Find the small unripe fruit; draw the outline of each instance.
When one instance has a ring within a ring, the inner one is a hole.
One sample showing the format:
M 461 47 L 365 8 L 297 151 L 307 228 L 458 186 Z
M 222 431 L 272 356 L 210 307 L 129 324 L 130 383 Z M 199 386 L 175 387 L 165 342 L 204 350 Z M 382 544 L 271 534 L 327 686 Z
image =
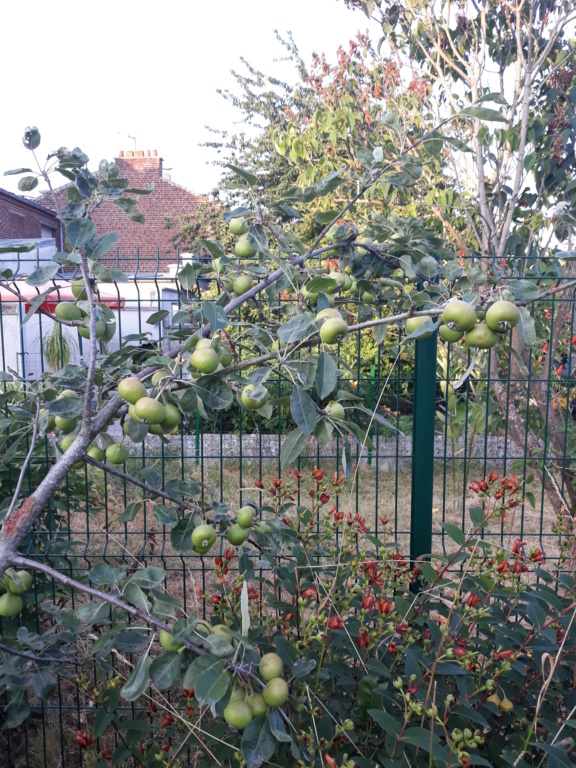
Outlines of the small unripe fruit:
M 327 414 L 333 419 L 340 420 L 345 419 L 345 410 L 341 403 L 333 401 L 330 401 L 325 409 Z
M 111 444 L 106 450 L 106 460 L 112 464 L 121 464 L 125 463 L 129 456 L 128 450 L 125 446 L 118 444 Z
M 78 278 L 73 280 L 71 284 L 71 289 L 73 294 L 76 299 L 85 300 L 88 298 L 86 292 L 83 278 Z
M 432 320 L 428 317 L 425 316 L 409 317 L 405 323 L 408 334 L 414 333 L 416 331 L 421 328 L 425 329 L 418 338 L 419 341 L 430 337 L 433 333 L 434 329 Z
M 237 515 L 237 522 L 241 527 L 246 529 L 251 527 L 256 512 L 254 508 L 250 506 L 245 506 L 238 510 Z
M 216 540 L 217 536 L 215 529 L 211 525 L 203 524 L 195 528 L 192 533 L 192 539 L 193 549 L 200 552 L 201 554 L 205 554 L 212 547 Z
M 209 348 L 198 348 L 198 347 L 191 356 L 190 361 L 191 365 L 202 373 L 208 375 L 213 373 L 218 367 L 220 363 L 217 352 L 213 349 Z
M 10 618 L 16 616 L 22 611 L 23 605 L 22 598 L 16 595 L 7 592 L 0 596 L 0 617 Z
M 136 403 L 134 407 L 136 415 L 144 422 L 151 424 L 160 424 L 164 421 L 165 415 L 165 409 L 162 403 L 150 397 L 141 397 Z
M 446 324 L 450 326 L 452 330 L 460 331 L 463 333 L 474 327 L 476 323 L 476 313 L 472 305 L 460 299 L 456 299 L 449 302 L 443 311 L 442 318 Z
M 47 423 L 45 427 L 46 431 L 51 432 L 55 427 L 55 417 L 49 414 L 49 411 L 46 409 L 40 409 L 40 420 L 47 418 Z
M 8 588 L 12 594 L 18 595 L 22 594 L 28 590 L 32 584 L 33 579 L 31 574 L 25 570 L 21 570 L 17 572 L 18 579 L 22 582 L 22 586 L 18 585 L 12 578 L 9 579 L 8 584 Z
M 178 651 L 182 647 L 182 643 L 177 642 L 172 639 L 172 634 L 166 631 L 161 631 L 159 635 L 159 639 L 161 644 L 164 649 L 168 652 Z
M 77 418 L 68 418 L 59 416 L 55 416 L 55 425 L 61 432 L 65 433 L 69 433 L 75 430 L 77 426 L 78 422 Z
M 130 418 L 134 420 L 136 422 L 141 424 L 145 422 L 144 421 L 138 417 L 135 411 L 135 406 L 131 404 L 129 407 L 128 411 Z
M 170 431 L 176 427 L 181 421 L 181 416 L 180 412 L 177 407 L 169 403 L 164 406 L 165 410 L 165 417 L 160 426 L 161 426 L 164 431 Z
M 240 275 L 234 280 L 233 285 L 233 291 L 237 296 L 241 296 L 247 292 L 252 286 L 252 280 L 248 276 L 244 275 Z
M 520 313 L 515 304 L 509 301 L 499 300 L 490 306 L 486 312 L 485 321 L 489 328 L 496 332 L 503 333 L 516 326 L 520 318 Z
M 71 446 L 74 442 L 76 438 L 76 434 L 72 434 L 66 435 L 61 439 L 60 445 L 62 452 L 66 452 Z
M 248 231 L 248 225 L 243 217 L 237 217 L 230 219 L 229 225 L 230 233 L 236 236 L 240 236 L 244 234 Z
M 331 318 L 344 319 L 342 315 L 338 309 L 331 307 L 324 309 L 317 313 L 315 320 L 317 323 L 322 322 L 326 320 Z
M 97 339 L 103 337 L 106 331 L 106 325 L 105 321 L 101 319 L 96 321 L 95 326 L 95 336 Z M 81 337 L 85 339 L 90 339 L 90 330 L 88 326 L 78 326 L 78 332 Z
M 268 705 L 266 703 L 262 694 L 256 693 L 252 693 L 246 700 L 250 707 L 252 711 L 254 717 L 262 716 L 266 715 L 268 709 Z
M 118 394 L 130 404 L 135 404 L 142 398 L 146 396 L 146 389 L 141 380 L 136 377 L 127 377 L 119 382 L 118 387 Z
M 513 702 L 509 700 L 505 697 L 501 702 L 500 704 L 500 708 L 502 712 L 506 713 L 510 713 L 514 710 L 514 706 Z
M 264 699 L 267 705 L 271 707 L 278 707 L 283 705 L 288 698 L 289 690 L 288 685 L 285 680 L 279 677 L 276 677 L 268 682 L 262 693 Z
M 218 356 L 220 363 L 223 367 L 227 367 L 232 364 L 233 360 L 232 354 L 227 346 L 222 346 L 218 352 Z
M 201 349 L 212 349 L 212 339 L 204 337 L 201 337 L 196 343 L 195 347 L 195 351 Z
M 282 660 L 278 654 L 272 652 L 263 655 L 259 664 L 259 672 L 262 678 L 267 682 L 273 679 L 278 678 L 283 674 L 283 664 Z
M 335 318 L 328 318 L 322 325 L 320 332 L 320 339 L 326 344 L 333 344 L 344 337 L 348 331 L 348 324 L 343 319 Z
M 250 529 L 241 527 L 239 524 L 233 524 L 229 529 L 227 533 L 227 540 L 234 546 L 239 546 L 249 537 L 250 533 Z
M 460 341 L 464 333 L 461 331 L 451 329 L 448 325 L 441 325 L 438 329 L 439 336 L 444 340 L 448 342 L 453 343 Z
M 170 375 L 170 372 L 164 369 L 162 369 L 155 372 L 152 377 L 151 381 L 153 386 L 156 386 L 161 380 Z
M 54 314 L 59 318 L 65 320 L 78 320 L 82 319 L 82 313 L 79 307 L 73 302 L 61 302 L 55 307 Z
M 251 258 L 255 256 L 257 252 L 252 246 L 249 240 L 247 232 L 240 236 L 235 246 L 235 255 L 240 258 Z
M 232 726 L 241 730 L 247 727 L 253 718 L 252 710 L 246 701 L 231 701 L 225 709 L 223 714 L 226 721 Z
M 471 348 L 488 349 L 494 346 L 497 342 L 497 337 L 494 331 L 488 327 L 486 323 L 482 322 L 477 324 L 469 331 L 465 335 L 466 344 Z
M 494 704 L 498 707 L 500 707 L 501 701 L 500 696 L 499 698 L 498 694 L 495 693 L 488 697 L 486 701 L 490 703 Z
M 103 462 L 106 456 L 105 452 L 96 445 L 93 445 L 88 448 L 87 454 L 96 460 Z
M 269 396 L 267 391 L 263 398 L 261 400 L 257 400 L 250 396 L 254 392 L 256 388 L 254 384 L 248 384 L 243 388 L 241 395 L 241 400 L 244 407 L 248 410 L 256 410 L 262 407 L 267 401 Z

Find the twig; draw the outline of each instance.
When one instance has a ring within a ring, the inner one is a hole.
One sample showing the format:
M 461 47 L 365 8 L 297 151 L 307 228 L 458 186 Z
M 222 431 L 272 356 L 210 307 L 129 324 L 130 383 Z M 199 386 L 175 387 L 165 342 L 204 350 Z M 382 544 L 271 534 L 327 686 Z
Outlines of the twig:
M 24 478 L 35 448 L 37 438 L 40 413 L 40 393 L 38 393 L 35 398 L 36 404 L 36 412 L 33 427 L 33 431 L 30 448 L 21 469 L 17 484 L 11 504 L 5 517 L 5 519 L 9 518 L 13 513 L 20 494 Z
M 168 632 L 172 634 L 172 627 L 164 622 L 157 619 L 143 611 L 127 603 L 119 597 L 91 587 L 72 578 L 41 562 L 15 554 L 10 557 L 11 565 L 16 566 L 21 566 L 26 569 L 39 571 L 64 584 L 83 593 L 107 602 L 131 615 L 140 619 L 159 630 Z M 184 638 L 181 641 L 184 646 L 201 656 L 206 653 L 205 649 Z
M 78 666 L 82 666 L 87 662 L 83 661 L 73 661 L 63 658 L 36 656 L 33 654 L 15 650 L 0 642 L 0 650 L 14 656 L 23 658 L 31 661 L 45 663 L 72 664 Z

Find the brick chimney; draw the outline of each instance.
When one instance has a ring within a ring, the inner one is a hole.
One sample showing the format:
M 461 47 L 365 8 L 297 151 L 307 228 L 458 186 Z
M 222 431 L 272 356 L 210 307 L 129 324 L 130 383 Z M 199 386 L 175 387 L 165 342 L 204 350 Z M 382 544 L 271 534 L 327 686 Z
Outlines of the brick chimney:
M 158 156 L 157 150 L 139 150 L 135 151 L 129 150 L 120 150 L 118 158 L 114 160 L 125 172 L 128 177 L 132 174 L 144 175 L 153 180 L 153 178 L 163 177 L 163 159 Z

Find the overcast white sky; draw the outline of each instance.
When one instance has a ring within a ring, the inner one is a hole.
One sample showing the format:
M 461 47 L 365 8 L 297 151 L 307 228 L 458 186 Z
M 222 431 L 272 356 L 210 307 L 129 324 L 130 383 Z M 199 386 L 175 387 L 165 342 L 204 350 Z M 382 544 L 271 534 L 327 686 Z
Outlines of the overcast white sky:
M 290 77 L 291 65 L 273 63 L 283 52 L 273 33 L 291 31 L 307 63 L 313 51 L 326 53 L 332 61 L 338 45 L 347 43 L 359 29 L 365 31 L 370 23 L 362 13 L 347 10 L 342 0 L 291 0 L 282 3 L 271 0 L 166 0 L 159 2 L 124 0 L 100 0 L 96 3 L 84 3 L 77 0 L 30 0 L 24 3 L 4 2 L 1 9 L 2 39 L 0 58 L 2 74 L 0 132 L 0 186 L 17 192 L 17 177 L 2 177 L 4 170 L 29 165 L 32 157 L 23 147 L 21 139 L 25 125 L 37 125 L 42 135 L 41 154 L 61 146 L 80 146 L 96 164 L 102 157 L 111 160 L 122 149 L 134 149 L 134 135 L 138 149 L 157 149 L 174 180 L 198 193 L 208 192 L 218 180 L 219 170 L 207 163 L 215 156 L 198 145 L 211 137 L 205 125 L 232 128 L 238 116 L 215 91 L 234 85 L 229 70 L 241 68 L 241 55 L 263 71 Z

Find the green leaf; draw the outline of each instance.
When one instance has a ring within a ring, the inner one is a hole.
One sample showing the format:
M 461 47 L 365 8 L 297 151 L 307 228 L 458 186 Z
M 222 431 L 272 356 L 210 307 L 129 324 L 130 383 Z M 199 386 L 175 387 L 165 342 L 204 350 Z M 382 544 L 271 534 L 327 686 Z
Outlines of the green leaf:
M 33 677 L 32 687 L 35 694 L 40 700 L 45 700 L 51 695 L 57 684 L 56 678 L 49 669 L 44 669 L 40 668 Z
M 129 582 L 125 587 L 123 591 L 124 598 L 132 605 L 140 610 L 144 611 L 145 613 L 149 613 L 151 608 L 151 604 L 142 588 L 136 584 Z
M 137 570 L 135 574 L 131 577 L 130 582 L 139 586 L 145 589 L 150 589 L 163 583 L 166 576 L 165 570 L 161 568 L 150 566 L 145 567 L 147 568 Z
M 127 420 L 127 433 L 128 437 L 135 443 L 140 443 L 144 441 L 149 432 L 149 426 L 143 423 L 139 423 L 132 419 Z M 122 515 L 117 519 L 122 522 L 126 522 L 127 520 L 121 519 Z
M 212 333 L 225 328 L 229 323 L 228 317 L 221 306 L 212 301 L 205 301 L 202 308 L 203 313 L 206 320 L 210 325 Z
M 316 277 L 304 285 L 307 291 L 314 293 L 326 292 L 337 287 L 337 281 L 331 278 L 321 277 Z
M 276 749 L 276 742 L 272 734 L 268 720 L 264 716 L 259 716 L 251 721 L 242 734 L 241 747 L 242 756 L 246 762 L 248 768 L 258 768 L 272 757 Z
M 90 581 L 97 586 L 112 586 L 117 584 L 125 577 L 125 567 L 121 567 L 116 570 L 106 563 L 101 562 L 91 568 L 89 575 Z
M 441 527 L 445 530 L 449 537 L 459 546 L 463 546 L 466 542 L 466 538 L 465 534 L 461 529 L 454 525 L 450 523 L 441 521 L 440 523 Z
M 317 421 L 317 415 L 315 406 L 313 401 L 306 391 L 299 386 L 294 386 L 290 399 L 290 409 L 295 422 L 305 435 L 308 436 L 313 432 Z
M 271 707 L 267 713 L 267 717 L 271 732 L 278 741 L 289 743 L 291 739 L 289 734 L 287 733 L 286 726 L 277 707 Z
M 225 164 L 225 166 L 234 172 L 238 176 L 241 178 L 251 187 L 255 186 L 258 182 L 257 177 L 243 169 L 231 164 Z
M 460 115 L 473 117 L 481 120 L 505 122 L 505 118 L 500 111 L 488 108 L 475 106 L 471 106 L 461 110 Z
M 421 275 L 428 280 L 432 280 L 437 275 L 438 271 L 438 263 L 434 257 L 430 255 L 422 257 L 418 264 L 418 269 Z
M 226 408 L 233 402 L 233 395 L 231 390 L 222 379 L 212 376 L 202 376 L 196 382 L 196 392 L 199 399 L 209 408 L 213 410 L 221 410 Z
M 325 352 L 320 352 L 316 372 L 316 386 L 319 398 L 323 399 L 333 392 L 337 385 L 338 377 L 338 370 L 333 358 L 331 355 Z
M 117 522 L 131 522 L 139 513 L 142 510 L 143 504 L 142 502 L 133 502 L 129 504 L 124 510 L 117 518 Z
M 188 291 L 194 289 L 196 286 L 196 278 L 197 276 L 196 271 L 193 266 L 189 262 L 177 273 L 177 279 L 180 284 L 184 290 Z
M 154 504 L 153 506 L 152 513 L 155 519 L 162 525 L 168 527 L 173 527 L 177 522 L 177 514 L 175 509 L 171 507 L 162 506 Z
M 3 176 L 17 175 L 28 172 L 32 173 L 34 169 L 26 168 L 19 168 L 10 170 L 4 172 Z
M 370 709 L 368 713 L 378 724 L 385 732 L 397 737 L 400 733 L 400 726 L 398 718 L 382 710 Z
M 535 345 L 537 340 L 536 335 L 535 323 L 534 319 L 527 308 L 522 306 L 518 308 L 520 315 L 518 326 L 518 334 L 520 342 L 527 347 L 531 347 Z
M 482 522 L 484 518 L 484 510 L 480 507 L 471 507 L 469 511 L 471 520 L 473 524 L 476 528 L 481 526 Z
M 26 127 L 23 138 L 23 143 L 26 148 L 32 151 L 38 148 L 40 144 L 41 138 L 40 132 L 36 127 L 32 126 L 33 127 Z
M 196 697 L 201 706 L 210 706 L 221 700 L 227 692 L 230 682 L 230 676 L 227 671 L 223 660 L 210 654 L 196 658 L 189 668 L 184 676 L 183 687 L 188 688 L 194 688 Z
M 28 285 L 35 286 L 41 286 L 54 277 L 60 268 L 59 263 L 54 263 L 39 268 L 37 269 L 24 279 Z
M 339 185 L 343 183 L 344 179 L 341 175 L 343 171 L 339 170 L 333 172 L 310 187 L 304 188 L 293 188 L 285 193 L 280 202 L 290 202 L 309 203 L 317 197 L 327 195 L 336 189 Z
M 151 325 L 155 325 L 159 323 L 170 315 L 169 311 L 164 309 L 165 310 L 160 310 L 152 314 L 147 318 L 146 323 Z
M 39 294 L 32 299 L 29 300 L 29 308 L 23 320 L 23 324 L 27 323 L 30 319 L 40 308 L 44 302 L 47 296 L 54 291 L 54 287 L 52 286 L 45 291 Z M 2 252 L 1 248 L 0 252 Z
M 119 241 L 119 235 L 115 232 L 107 232 L 93 239 L 86 247 L 86 255 L 92 260 L 96 261 L 110 251 L 113 246 Z
M 138 662 L 132 673 L 123 687 L 121 691 L 122 697 L 128 701 L 135 701 L 144 693 L 148 686 L 150 675 L 149 673 L 151 662 L 147 652 Z
M 84 624 L 96 624 L 100 623 L 108 618 L 110 609 L 110 604 L 106 601 L 88 601 L 77 610 L 77 616 Z
M 301 429 L 295 429 L 287 435 L 282 445 L 280 453 L 281 468 L 283 469 L 297 459 L 305 448 L 307 436 Z
M 175 527 L 170 532 L 171 545 L 177 553 L 182 553 L 188 551 L 192 548 L 192 543 L 191 536 L 193 531 L 196 526 L 194 519 L 191 515 L 181 519 Z
M 314 315 L 308 312 L 305 312 L 300 315 L 296 315 L 278 328 L 277 336 L 280 340 L 288 344 L 300 341 L 315 332 L 316 328 L 314 321 Z
M 152 663 L 149 670 L 150 676 L 152 682 L 158 690 L 167 690 L 173 686 L 178 679 L 182 666 L 182 654 L 175 652 L 167 652 L 156 658 Z
M 90 219 L 84 218 L 70 220 L 66 228 L 66 238 L 72 247 L 80 249 L 86 245 L 94 238 L 96 231 L 94 223 Z
M 372 330 L 375 340 L 378 344 L 382 344 L 386 338 L 388 333 L 388 326 L 384 324 L 378 325 L 373 326 Z
M 25 192 L 34 190 L 38 185 L 38 178 L 35 176 L 25 176 L 18 181 L 18 189 Z
M 534 299 L 539 295 L 540 291 L 539 287 L 535 283 L 535 281 L 527 280 L 514 280 L 507 283 L 506 287 L 513 293 L 516 300 Z
M 135 201 L 127 198 L 120 198 L 113 203 L 122 209 L 131 221 L 138 223 L 145 223 L 145 216 L 135 207 Z
M 67 418 L 75 418 L 80 416 L 83 412 L 84 402 L 83 398 L 77 397 L 66 397 L 61 399 L 52 401 L 48 405 L 49 413 L 54 416 L 59 416 Z

